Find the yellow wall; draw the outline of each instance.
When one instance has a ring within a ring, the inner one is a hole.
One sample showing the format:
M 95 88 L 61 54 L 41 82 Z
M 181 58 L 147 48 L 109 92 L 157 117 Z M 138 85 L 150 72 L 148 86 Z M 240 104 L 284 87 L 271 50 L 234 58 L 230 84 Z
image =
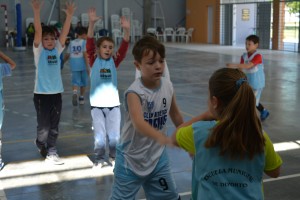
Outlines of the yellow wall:
M 212 6 L 214 15 L 213 33 L 212 42 L 215 44 L 219 44 L 220 22 L 220 0 L 186 0 L 186 28 L 188 28 L 193 27 L 194 29 L 193 35 L 192 42 L 199 43 L 208 43 L 208 23 L 208 6 Z

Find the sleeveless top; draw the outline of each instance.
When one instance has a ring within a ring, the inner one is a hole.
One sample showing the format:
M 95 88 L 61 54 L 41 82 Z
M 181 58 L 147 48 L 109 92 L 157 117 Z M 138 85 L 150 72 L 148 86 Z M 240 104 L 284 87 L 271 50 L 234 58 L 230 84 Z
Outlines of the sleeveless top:
M 243 71 L 247 76 L 248 81 L 250 85 L 254 90 L 261 89 L 265 87 L 265 81 L 264 66 L 263 61 L 262 63 L 255 66 L 249 69 L 243 69 Z M 258 54 L 259 53 L 255 52 L 249 58 L 248 55 L 249 54 L 245 53 L 243 55 L 244 63 L 247 64 L 254 58 L 254 56 Z
M 92 107 L 112 107 L 119 106 L 120 104 L 118 91 L 117 86 L 117 73 L 115 64 L 113 59 L 111 58 L 107 60 L 104 60 L 98 57 L 97 57 L 91 69 L 91 73 L 90 77 L 91 81 L 90 92 L 90 103 Z
M 125 111 L 124 123 L 121 134 L 120 143 L 117 147 L 119 151 L 125 157 L 125 161 L 136 174 L 140 176 L 145 176 L 151 173 L 155 168 L 165 148 L 154 140 L 138 132 L 134 127 L 129 114 L 126 100 L 129 93 L 134 93 L 139 96 L 143 113 L 144 119 L 146 121 L 153 127 L 163 134 L 166 134 L 166 126 L 169 112 L 172 101 L 173 89 L 171 82 L 162 77 L 160 87 L 154 90 L 146 88 L 142 83 L 140 78 L 136 79 L 129 88 L 125 92 Z

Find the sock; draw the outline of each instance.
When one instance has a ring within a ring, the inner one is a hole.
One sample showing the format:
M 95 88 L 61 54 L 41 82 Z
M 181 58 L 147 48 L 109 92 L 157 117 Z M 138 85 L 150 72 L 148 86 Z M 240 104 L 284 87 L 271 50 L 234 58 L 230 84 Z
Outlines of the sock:
M 260 102 L 258 106 L 255 107 L 260 111 L 261 113 L 264 109 L 264 107 L 263 106 Z

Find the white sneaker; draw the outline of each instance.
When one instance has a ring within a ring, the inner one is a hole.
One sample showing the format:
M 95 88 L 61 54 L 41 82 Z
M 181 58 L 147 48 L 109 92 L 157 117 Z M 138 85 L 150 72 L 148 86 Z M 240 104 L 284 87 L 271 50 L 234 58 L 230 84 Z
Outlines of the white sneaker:
M 59 158 L 58 154 L 50 154 L 50 155 L 48 154 L 45 160 L 45 162 L 50 163 L 56 165 L 61 165 L 65 163 Z
M 78 100 L 77 102 L 78 97 L 77 94 L 73 94 L 72 98 L 72 102 L 73 106 L 77 106 L 78 104 Z
M 114 167 L 115 165 L 115 158 L 111 158 L 110 156 L 109 160 L 110 166 Z
M 93 168 L 101 168 L 105 167 L 109 165 L 108 162 L 104 161 L 106 160 L 100 159 L 102 160 L 95 160 L 94 163 Z

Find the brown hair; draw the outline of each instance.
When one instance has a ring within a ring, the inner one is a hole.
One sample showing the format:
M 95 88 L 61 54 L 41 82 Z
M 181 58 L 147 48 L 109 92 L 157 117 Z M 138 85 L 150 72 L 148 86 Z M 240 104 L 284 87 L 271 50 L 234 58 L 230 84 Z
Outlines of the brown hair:
M 259 43 L 259 37 L 256 35 L 249 35 L 246 39 L 246 41 L 251 41 L 255 44 Z
M 99 48 L 101 44 L 105 41 L 106 41 L 110 42 L 114 44 L 114 40 L 110 37 L 104 36 L 102 37 L 101 37 L 97 40 L 96 45 L 98 48 Z
M 42 26 L 42 37 L 47 36 L 45 35 L 50 35 L 56 37 L 56 34 L 54 28 L 50 26 Z
M 218 99 L 219 102 L 217 110 L 219 121 L 216 126 L 212 130 L 204 146 L 208 148 L 219 146 L 221 156 L 227 155 L 232 159 L 244 159 L 246 156 L 252 159 L 255 155 L 263 152 L 265 143 L 261 123 L 256 112 L 256 100 L 252 88 L 248 83 L 245 74 L 238 69 L 223 68 L 214 72 L 209 81 L 210 99 L 214 96 Z
M 165 48 L 163 44 L 155 38 L 152 36 L 145 36 L 136 42 L 133 48 L 132 53 L 136 61 L 141 62 L 142 58 L 147 55 L 151 52 L 153 52 L 153 58 L 155 57 L 157 53 L 164 59 L 165 57 Z

